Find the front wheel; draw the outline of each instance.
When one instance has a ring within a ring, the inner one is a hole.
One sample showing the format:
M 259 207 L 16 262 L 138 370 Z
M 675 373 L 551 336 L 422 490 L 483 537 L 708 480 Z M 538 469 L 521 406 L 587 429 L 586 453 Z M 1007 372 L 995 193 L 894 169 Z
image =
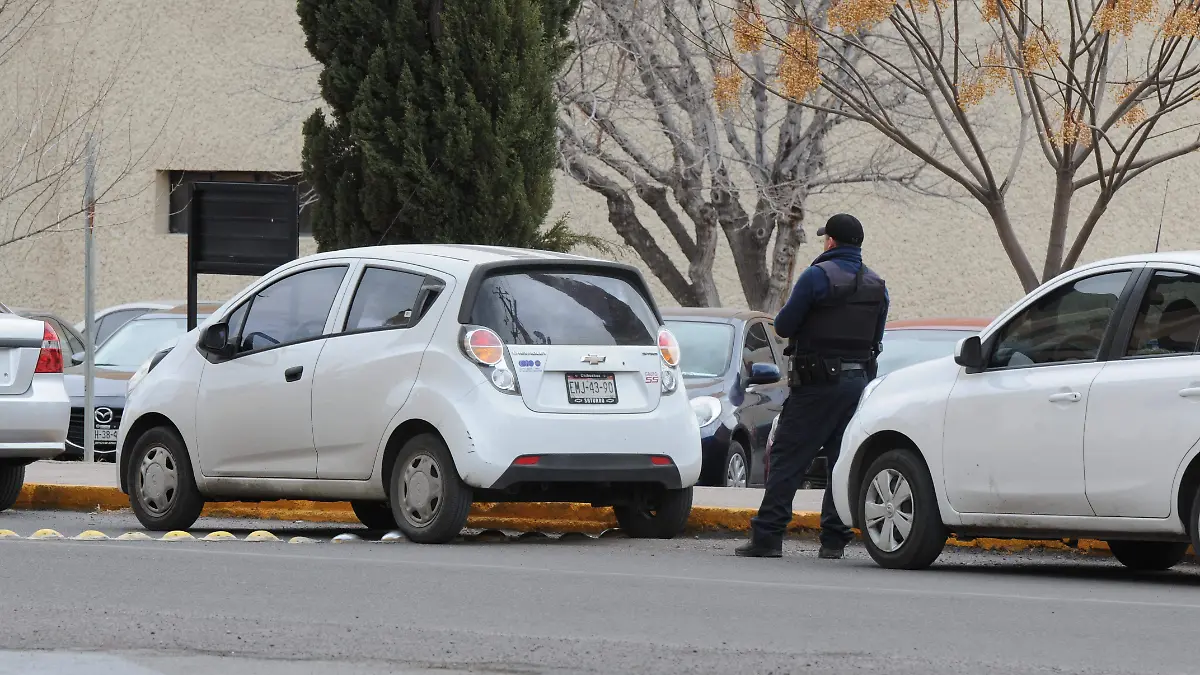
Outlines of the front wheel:
M 444 442 L 435 434 L 422 434 L 409 440 L 400 451 L 392 470 L 390 489 L 390 506 L 398 528 L 413 542 L 438 544 L 448 542 L 456 538 L 466 524 L 473 499 L 471 489 L 459 477 L 451 455 Z
M 693 487 L 676 490 L 665 490 L 644 501 L 630 505 L 613 506 L 614 512 L 620 528 L 632 538 L 647 539 L 671 539 L 682 533 L 686 526 L 691 511 L 693 496 Z
M 152 531 L 185 530 L 193 525 L 202 511 L 204 500 L 195 483 L 189 456 L 182 440 L 171 428 L 159 427 L 149 431 L 139 438 L 134 448 L 128 470 L 127 482 L 132 510 L 143 526 Z
M 9 509 L 16 503 L 23 485 L 25 473 L 25 464 L 0 464 L 0 512 Z
M 892 450 L 882 455 L 869 466 L 858 494 L 859 522 L 863 530 L 866 549 L 878 565 L 891 569 L 925 569 L 938 558 L 946 543 L 948 531 L 940 519 L 935 491 L 927 469 L 911 450 Z
M 1189 544 L 1184 542 L 1107 541 L 1108 545 L 1114 557 L 1125 566 L 1133 570 L 1142 571 L 1165 571 L 1182 562 L 1186 554 Z
M 748 486 L 749 467 L 748 454 L 739 441 L 732 441 L 727 452 L 726 465 L 723 483 L 725 487 L 731 487 L 744 488 Z

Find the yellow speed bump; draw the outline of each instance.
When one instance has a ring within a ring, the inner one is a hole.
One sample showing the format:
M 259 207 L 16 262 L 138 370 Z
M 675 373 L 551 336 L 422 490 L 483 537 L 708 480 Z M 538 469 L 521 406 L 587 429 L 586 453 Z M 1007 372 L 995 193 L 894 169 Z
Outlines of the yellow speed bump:
M 75 540 L 84 541 L 89 541 L 108 540 L 109 538 L 105 533 L 94 530 L 87 530 L 72 538 Z
M 176 530 L 165 533 L 160 539 L 162 541 L 172 541 L 195 540 L 194 536 L 188 532 Z
M 270 542 L 275 542 L 279 541 L 277 536 L 267 531 L 259 530 L 250 533 L 245 539 L 245 541 L 252 542 L 261 542 L 265 541 Z
M 122 541 L 142 541 L 153 540 L 150 536 L 144 532 L 136 531 L 128 532 L 120 535 L 115 539 Z
M 11 530 L 5 529 L 0 529 L 0 539 L 20 538 L 20 536 L 15 532 Z
M 318 542 L 314 539 L 302 536 L 294 536 L 288 540 L 288 543 L 295 544 L 314 544 Z
M 235 540 L 238 538 L 231 533 L 226 531 L 214 531 L 203 537 L 203 541 L 222 541 Z
M 57 531 L 52 529 L 40 529 L 32 534 L 28 539 L 41 540 L 64 539 L 63 535 Z

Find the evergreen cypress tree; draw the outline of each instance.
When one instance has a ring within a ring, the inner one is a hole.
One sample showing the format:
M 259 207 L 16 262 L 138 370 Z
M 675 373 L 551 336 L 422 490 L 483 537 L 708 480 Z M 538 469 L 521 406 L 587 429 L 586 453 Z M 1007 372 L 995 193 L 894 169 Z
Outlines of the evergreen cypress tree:
M 324 66 L 319 85 L 328 111 L 319 109 L 304 124 L 303 172 L 316 191 L 314 234 L 321 250 L 394 243 L 474 243 L 564 250 L 592 238 L 573 235 L 562 221 L 545 231 L 540 228 L 552 201 L 556 157 L 554 80 L 569 54 L 568 27 L 580 0 L 298 0 L 298 12 L 309 52 Z

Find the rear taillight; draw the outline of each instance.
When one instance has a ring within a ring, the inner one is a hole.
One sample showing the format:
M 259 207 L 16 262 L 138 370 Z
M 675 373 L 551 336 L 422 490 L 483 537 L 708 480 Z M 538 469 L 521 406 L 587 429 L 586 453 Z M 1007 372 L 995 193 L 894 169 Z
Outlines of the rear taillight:
M 660 376 L 660 391 L 664 394 L 671 394 L 677 389 L 678 383 L 674 369 L 678 366 L 680 361 L 681 351 L 676 338 L 668 329 L 661 328 L 658 335 L 657 343 L 662 366 Z
M 466 331 L 463 336 L 462 343 L 463 352 L 474 361 L 481 365 L 494 367 L 504 361 L 503 343 L 499 335 L 487 328 L 475 328 Z
M 470 360 L 483 367 L 493 386 L 499 391 L 509 394 L 519 394 L 519 389 L 517 380 L 506 357 L 503 342 L 497 333 L 487 328 L 467 326 L 463 329 L 460 346 L 463 352 Z
M 64 363 L 59 337 L 49 323 L 44 322 L 44 335 L 36 366 L 35 373 L 63 373 Z

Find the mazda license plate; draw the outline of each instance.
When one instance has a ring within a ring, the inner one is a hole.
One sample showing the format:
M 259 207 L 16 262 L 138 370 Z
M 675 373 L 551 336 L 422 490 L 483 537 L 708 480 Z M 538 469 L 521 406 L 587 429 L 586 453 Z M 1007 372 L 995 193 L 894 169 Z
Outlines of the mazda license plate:
M 94 430 L 94 441 L 98 443 L 115 444 L 117 440 L 117 436 L 118 430 L 110 428 L 102 428 L 96 427 Z
M 566 373 L 566 381 L 569 404 L 616 404 L 618 400 L 614 373 Z

